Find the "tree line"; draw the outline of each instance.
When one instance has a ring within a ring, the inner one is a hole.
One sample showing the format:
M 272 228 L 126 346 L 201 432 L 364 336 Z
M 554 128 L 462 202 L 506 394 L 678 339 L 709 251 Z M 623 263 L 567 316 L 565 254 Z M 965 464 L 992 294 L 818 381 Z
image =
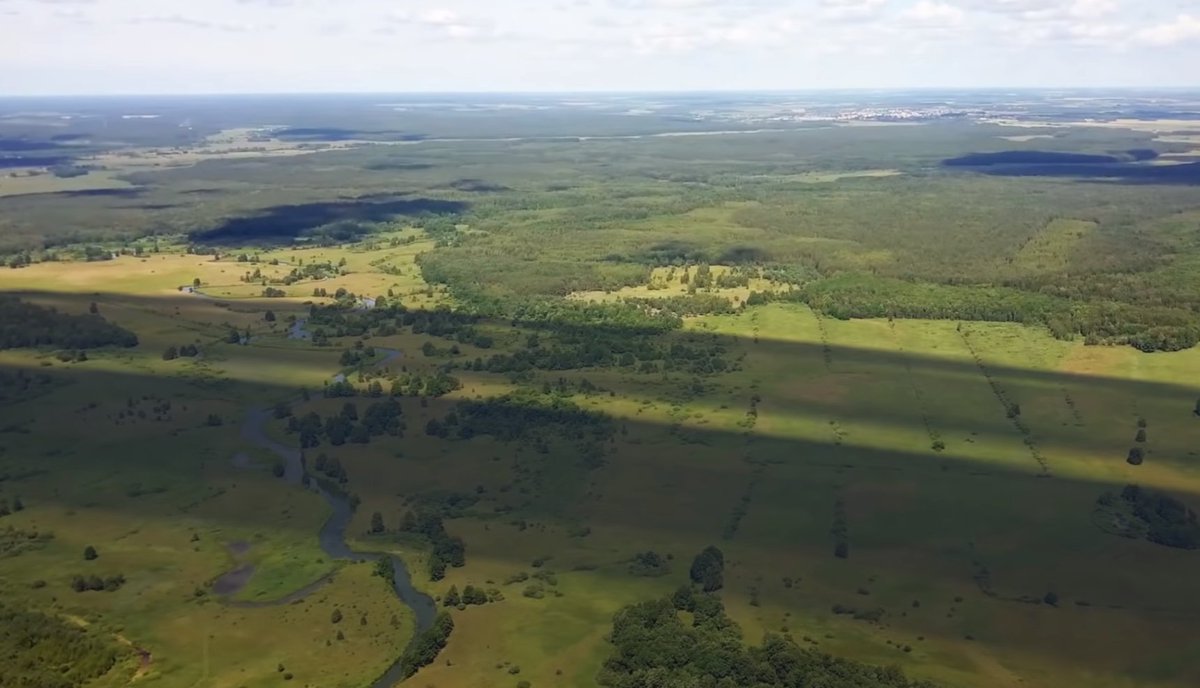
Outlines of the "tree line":
M 356 402 L 346 402 L 339 412 L 324 418 L 314 412 L 298 417 L 290 414 L 290 409 L 276 409 L 276 416 L 286 411 L 288 419 L 286 429 L 289 434 L 297 434 L 301 449 L 319 447 L 323 438 L 334 446 L 341 446 L 349 442 L 355 444 L 369 444 L 372 439 L 386 434 L 395 437 L 402 437 L 406 427 L 402 415 L 402 406 L 392 397 L 369 405 L 360 413 Z
M 1113 301 L 1074 301 L 1055 294 L 1029 291 L 1003 286 L 937 284 L 863 275 L 844 275 L 812 281 L 795 291 L 777 294 L 755 292 L 746 300 L 749 306 L 776 300 L 800 301 L 823 313 L 840 319 L 863 318 L 902 318 L 1005 322 L 1044 325 L 1055 338 L 1068 339 L 1083 337 L 1086 343 L 1130 345 L 1143 351 L 1176 351 L 1194 347 L 1200 340 L 1200 327 L 1192 310 L 1162 305 L 1134 305 Z
M 0 349 L 51 346 L 72 349 L 91 349 L 113 346 L 127 348 L 137 346 L 138 338 L 133 332 L 109 322 L 96 312 L 79 315 L 63 313 L 54 308 L 32 304 L 12 296 L 0 296 Z

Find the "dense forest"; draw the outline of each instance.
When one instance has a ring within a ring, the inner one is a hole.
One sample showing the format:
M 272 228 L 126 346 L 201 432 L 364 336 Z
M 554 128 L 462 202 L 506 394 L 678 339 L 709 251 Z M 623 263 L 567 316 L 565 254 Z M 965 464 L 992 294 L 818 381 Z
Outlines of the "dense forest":
M 43 346 L 53 346 L 69 349 L 91 349 L 109 346 L 132 347 L 137 345 L 138 341 L 136 334 L 109 322 L 97 313 L 81 315 L 64 314 L 52 308 L 32 304 L 10 296 L 0 296 L 0 349 Z
M 951 285 L 913 282 L 892 278 L 846 275 L 811 282 L 796 291 L 777 297 L 766 294 L 753 294 L 749 303 L 760 303 L 777 298 L 803 301 L 819 311 L 838 318 L 911 318 L 1016 322 L 1046 326 L 1054 336 L 1065 339 L 1081 336 L 1091 344 L 1128 344 L 1145 351 L 1175 351 L 1190 348 L 1200 341 L 1200 325 L 1195 314 L 1184 308 L 1165 306 L 1136 306 L 1114 301 L 1081 301 L 1044 293 L 1001 286 Z

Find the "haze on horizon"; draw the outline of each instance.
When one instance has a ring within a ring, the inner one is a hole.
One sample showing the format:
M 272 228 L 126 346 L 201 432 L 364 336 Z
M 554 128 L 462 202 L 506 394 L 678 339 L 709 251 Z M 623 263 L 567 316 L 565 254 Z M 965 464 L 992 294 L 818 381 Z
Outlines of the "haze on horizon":
M 9 48 L 0 54 L 0 95 L 389 92 L 788 90 L 835 88 L 1096 87 L 1186 87 L 1200 85 L 1193 65 L 1200 64 L 1200 0 L 673 0 L 405 0 L 345 0 L 335 3 L 319 0 L 0 0 L 0 41 Z

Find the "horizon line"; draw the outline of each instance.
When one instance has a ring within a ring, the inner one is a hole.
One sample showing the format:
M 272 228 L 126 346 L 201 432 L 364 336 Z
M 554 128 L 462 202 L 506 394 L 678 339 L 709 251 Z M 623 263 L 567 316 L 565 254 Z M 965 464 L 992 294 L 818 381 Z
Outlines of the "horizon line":
M 720 95 L 843 93 L 950 92 L 996 92 L 1000 91 L 1035 92 L 1076 91 L 1115 92 L 1200 92 L 1200 84 L 1192 86 L 1139 86 L 1124 85 L 1102 86 L 1020 86 L 1016 85 L 978 86 L 865 86 L 749 89 L 738 88 L 688 89 L 590 89 L 568 90 L 546 89 L 524 90 L 419 90 L 401 91 L 379 90 L 344 91 L 249 91 L 145 92 L 64 92 L 42 93 L 0 93 L 0 99 L 59 98 L 125 98 L 144 97 L 157 98 L 211 97 L 364 96 L 494 96 L 501 95 L 524 96 L 617 95 Z

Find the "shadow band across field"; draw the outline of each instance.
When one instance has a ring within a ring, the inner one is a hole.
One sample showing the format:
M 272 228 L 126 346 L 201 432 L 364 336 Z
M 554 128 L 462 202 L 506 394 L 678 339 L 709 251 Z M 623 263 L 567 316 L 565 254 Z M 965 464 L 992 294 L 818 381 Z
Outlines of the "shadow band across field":
M 398 198 L 394 196 L 389 199 L 362 199 L 318 202 L 273 206 L 252 215 L 228 219 L 215 227 L 193 233 L 190 238 L 197 243 L 222 247 L 249 244 L 289 244 L 317 229 L 338 223 L 370 223 L 385 222 L 402 216 L 443 215 L 463 213 L 468 207 L 464 202 L 426 198 Z M 357 235 L 336 238 L 343 241 L 355 240 L 367 230 L 361 229 Z M 344 230 L 354 234 L 354 228 L 347 225 Z
M 1056 476 L 1041 478 L 1031 462 L 1026 471 L 1007 465 L 985 464 L 950 451 L 940 454 L 858 446 L 825 441 L 759 435 L 734 431 L 687 427 L 687 442 L 698 447 L 724 451 L 729 460 L 720 462 L 699 460 L 674 477 L 670 494 L 686 494 L 691 484 L 724 484 L 743 479 L 743 451 L 725 451 L 746 446 L 751 436 L 754 444 L 746 450 L 754 456 L 773 457 L 766 461 L 766 471 L 789 471 L 796 475 L 821 470 L 843 475 L 874 475 L 883 480 L 905 479 L 960 488 L 977 479 L 981 487 L 1010 496 L 1014 511 L 996 516 L 1010 520 L 1003 527 L 1019 532 L 1053 531 L 1047 513 L 1022 510 L 1023 500 L 1041 498 L 1076 504 L 1087 510 L 1098 495 L 1124 486 L 1116 482 Z M 1190 410 L 1196 399 L 1196 389 L 1185 385 L 1135 381 L 995 365 L 990 368 L 1008 381 L 1021 381 L 1050 389 L 1068 387 L 1080 394 L 1096 393 L 1158 398 Z M 837 345 L 837 365 L 849 368 L 884 367 L 902 376 L 907 369 L 935 379 L 980 378 L 975 362 Z M 900 414 L 885 399 L 848 408 L 818 397 L 784 400 L 771 404 L 770 413 L 796 417 L 856 414 L 864 419 L 914 424 L 913 416 Z M 138 374 L 94 370 L 86 362 L 67 369 L 55 368 L 53 374 L 90 379 L 108 389 L 126 389 Z M 823 348 L 817 344 L 762 340 L 750 346 L 775 358 L 820 360 Z M 945 510 L 945 533 L 926 532 L 900 544 L 920 550 L 925 540 L 938 541 L 962 528 L 955 520 L 954 500 L 969 499 L 970 494 L 948 494 L 932 508 Z M 1196 621 L 1200 616 L 1200 597 L 1188 603 L 1123 607 L 1147 616 Z M 645 527 L 647 514 L 635 509 L 605 511 L 603 522 L 592 517 L 592 525 L 630 530 Z M 658 435 L 666 442 L 681 441 L 665 423 L 622 419 L 634 436 Z M 966 563 L 960 571 L 940 569 L 930 584 L 951 588 L 972 578 Z M 296 389 L 230 380 L 222 385 L 253 385 L 260 394 L 283 401 L 294 397 Z M 993 582 L 1003 592 L 989 598 L 1020 604 L 1020 596 L 1036 595 L 1043 591 L 1006 589 L 1004 579 Z M 114 295 L 107 298 L 143 308 L 165 308 L 168 300 Z M 440 417 L 455 408 L 455 402 L 443 398 L 429 401 L 431 414 Z M 1176 551 L 1163 556 L 1179 563 L 1196 560 L 1194 552 Z M 1094 614 L 1121 603 L 1113 600 L 1094 600 Z M 149 467 L 154 459 L 131 457 L 120 468 L 132 468 L 143 460 Z M 967 418 L 938 418 L 940 422 L 955 423 L 968 430 Z M 731 509 L 738 495 L 728 494 L 729 504 L 713 504 L 714 510 Z M 697 532 L 678 532 L 680 542 L 695 539 Z M 117 501 L 111 508 L 137 509 L 133 503 Z M 716 339 L 732 346 L 739 339 L 716 335 Z M 589 473 L 581 468 L 578 480 L 586 483 Z M 707 536 L 720 543 L 722 533 L 715 531 Z M 339 554 L 346 558 L 359 556 L 347 549 Z M 1070 556 L 1069 541 L 1060 556 Z M 906 621 L 896 618 L 893 623 L 902 627 Z M 13 372 L 12 366 L 3 366 L 0 371 Z M 513 560 L 513 566 L 524 566 L 526 562 Z M 211 387 L 196 387 L 199 395 Z M 1113 462 L 1123 462 L 1123 456 L 1113 456 Z M 410 423 L 409 433 L 421 432 Z M 221 397 L 219 389 L 206 392 Z M 351 513 L 342 514 L 348 524 Z M 279 444 L 283 451 L 296 451 Z M 1087 662 L 1083 656 L 1072 661 Z M 659 528 L 673 528 L 665 522 Z

